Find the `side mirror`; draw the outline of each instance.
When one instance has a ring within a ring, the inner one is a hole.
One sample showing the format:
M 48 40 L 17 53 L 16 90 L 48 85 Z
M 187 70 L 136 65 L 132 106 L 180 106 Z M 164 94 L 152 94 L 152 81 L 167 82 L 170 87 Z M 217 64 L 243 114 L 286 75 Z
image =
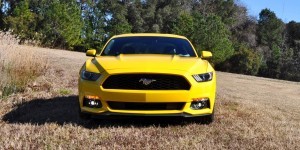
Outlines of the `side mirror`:
M 202 51 L 201 54 L 201 58 L 203 59 L 207 59 L 212 57 L 212 53 L 209 51 Z
M 90 49 L 92 50 L 87 50 L 86 55 L 87 56 L 95 57 L 96 55 L 96 50 L 94 49 Z

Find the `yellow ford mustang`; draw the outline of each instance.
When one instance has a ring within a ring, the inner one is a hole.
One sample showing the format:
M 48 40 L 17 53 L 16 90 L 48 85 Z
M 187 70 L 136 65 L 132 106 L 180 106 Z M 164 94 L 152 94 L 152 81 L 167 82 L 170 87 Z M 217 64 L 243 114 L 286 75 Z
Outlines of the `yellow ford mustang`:
M 82 118 L 99 115 L 131 115 L 154 116 L 176 116 L 191 117 L 202 116 L 200 120 L 209 123 L 213 121 L 216 89 L 216 73 L 212 67 L 206 59 L 213 55 L 207 51 L 202 51 L 200 58 L 191 43 L 186 37 L 169 34 L 125 34 L 112 37 L 106 44 L 100 53 L 96 55 L 96 50 L 88 50 L 86 55 L 94 57 L 85 62 L 80 71 L 79 84 L 79 113 Z

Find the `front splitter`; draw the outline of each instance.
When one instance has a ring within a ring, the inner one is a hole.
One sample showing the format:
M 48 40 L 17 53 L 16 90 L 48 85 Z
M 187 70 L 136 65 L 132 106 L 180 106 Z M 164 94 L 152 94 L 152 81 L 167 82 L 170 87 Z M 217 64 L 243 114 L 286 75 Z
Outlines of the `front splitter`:
M 153 117 L 157 116 L 161 116 L 168 117 L 166 116 L 175 117 L 197 117 L 210 115 L 212 114 L 201 114 L 193 115 L 186 113 L 180 113 L 164 114 L 144 114 L 128 113 L 121 113 L 111 112 L 95 113 L 83 112 L 81 113 L 86 113 L 92 115 L 93 118 L 96 118 L 111 117 L 109 116 L 114 117 L 120 117 L 125 116 L 123 117 L 134 116 L 151 116 L 149 117 L 153 116 Z

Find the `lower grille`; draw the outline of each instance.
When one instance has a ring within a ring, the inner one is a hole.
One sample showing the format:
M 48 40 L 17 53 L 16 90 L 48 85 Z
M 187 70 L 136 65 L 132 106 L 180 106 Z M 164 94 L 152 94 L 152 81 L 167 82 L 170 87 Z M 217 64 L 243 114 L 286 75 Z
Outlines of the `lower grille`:
M 190 89 L 190 85 L 186 79 L 182 76 L 176 75 L 154 74 L 119 74 L 117 75 L 112 75 L 107 78 L 104 82 L 102 86 L 105 89 L 117 89 L 136 90 L 188 90 Z
M 117 102 L 109 101 L 108 104 L 111 109 L 122 110 L 182 110 L 184 106 L 185 103 L 179 103 L 181 102 L 175 103 L 147 103 L 129 102 Z

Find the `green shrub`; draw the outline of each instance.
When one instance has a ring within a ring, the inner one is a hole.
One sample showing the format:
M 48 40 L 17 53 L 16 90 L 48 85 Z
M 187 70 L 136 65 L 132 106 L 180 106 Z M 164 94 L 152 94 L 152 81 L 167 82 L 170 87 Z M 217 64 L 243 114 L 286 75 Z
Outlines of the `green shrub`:
M 242 45 L 238 47 L 238 51 L 229 59 L 223 63 L 221 65 L 221 70 L 226 71 L 237 73 L 245 74 L 250 75 L 257 75 L 258 72 L 261 65 L 261 59 L 260 55 L 243 45 Z

